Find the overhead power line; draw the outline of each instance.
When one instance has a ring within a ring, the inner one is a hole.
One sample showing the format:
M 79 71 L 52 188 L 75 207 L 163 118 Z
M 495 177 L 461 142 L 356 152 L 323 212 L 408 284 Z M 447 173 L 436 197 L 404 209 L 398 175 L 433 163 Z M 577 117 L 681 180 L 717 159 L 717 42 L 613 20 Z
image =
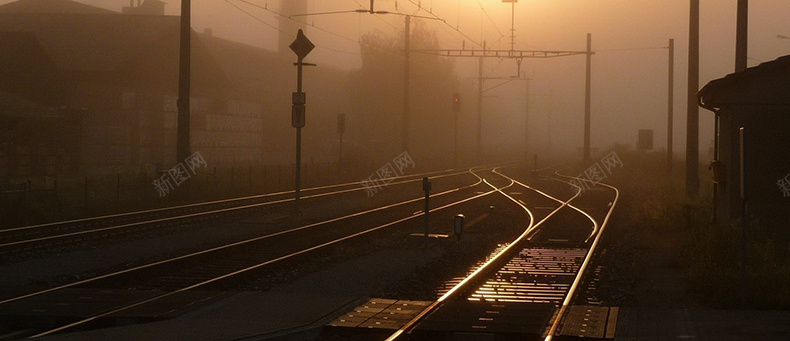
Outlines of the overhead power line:
M 268 6 L 262 6 L 246 0 L 236 0 L 249 5 L 255 7 L 274 14 L 282 18 L 293 21 L 297 23 L 312 27 L 318 30 L 337 37 L 351 42 L 358 43 L 358 41 L 354 39 L 346 37 L 314 25 L 315 24 L 310 24 L 305 21 L 300 21 L 290 17 L 281 13 L 268 8 Z
M 418 3 L 413 0 L 407 0 L 412 4 L 418 7 L 418 9 L 426 12 L 435 18 L 439 20 L 452 30 L 456 32 L 476 45 L 482 47 L 482 44 L 478 42 L 458 29 L 458 28 L 451 25 L 444 19 L 438 16 L 432 12 L 432 8 L 430 11 L 425 10 L 420 3 Z
M 504 35 L 493 20 L 488 13 L 484 8 L 480 0 L 477 0 L 478 3 L 482 11 L 500 35 L 500 39 L 504 37 Z
M 278 27 L 271 24 L 233 3 L 229 0 L 225 0 L 225 2 L 257 21 L 279 32 L 280 35 L 291 36 L 291 34 L 282 30 Z M 245 0 L 236 0 L 249 5 L 270 12 L 281 17 L 287 18 L 287 17 L 275 11 L 268 9 L 268 6 L 261 6 Z M 316 44 L 317 47 L 340 53 L 358 55 L 362 55 L 358 52 L 346 51 L 336 49 L 318 44 Z M 353 42 L 358 43 L 358 41 L 342 36 L 315 26 L 313 25 L 314 28 L 336 36 Z M 301 23 L 306 25 L 306 23 Z
M 661 47 L 651 47 L 631 48 L 624 48 L 604 49 L 597 49 L 594 51 L 599 52 L 603 52 L 624 51 L 634 51 L 653 50 L 668 49 L 668 47 L 663 46 Z
M 287 33 L 278 27 L 268 23 L 249 12 L 244 9 L 233 3 L 229 0 L 225 0 L 225 2 L 234 7 L 245 14 L 249 16 L 255 20 L 263 24 L 268 27 L 273 29 L 277 31 L 281 34 L 286 35 Z

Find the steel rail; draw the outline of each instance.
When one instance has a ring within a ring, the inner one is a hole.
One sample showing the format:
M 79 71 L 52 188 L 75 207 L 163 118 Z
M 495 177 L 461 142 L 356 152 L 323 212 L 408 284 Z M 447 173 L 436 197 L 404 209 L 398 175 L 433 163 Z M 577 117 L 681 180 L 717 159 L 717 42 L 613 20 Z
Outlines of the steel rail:
M 26 244 L 57 239 L 108 231 L 144 225 L 162 223 L 217 214 L 242 210 L 266 206 L 294 201 L 294 198 L 287 198 L 265 202 L 251 204 L 187 214 L 141 221 L 92 229 L 54 235 L 15 241 L 0 244 L 0 247 L 16 246 Z M 353 188 L 304 196 L 301 199 L 308 199 L 328 196 L 364 190 L 366 188 L 357 187 Z M 421 181 L 421 177 L 417 179 L 405 180 L 399 182 L 389 183 L 388 186 L 399 185 L 414 182 Z M 470 172 L 468 171 L 439 175 L 434 178 L 441 178 L 464 174 Z M 231 199 L 238 201 L 245 200 L 253 197 L 248 197 L 244 199 Z M 444 173 L 447 171 L 442 171 L 434 173 Z M 261 197 L 257 195 L 255 198 Z
M 587 217 L 593 224 L 593 228 L 592 231 L 585 241 L 585 243 L 594 236 L 599 227 L 599 225 L 592 216 L 580 209 L 574 205 L 568 203 L 567 206 Z M 563 201 L 534 188 L 528 185 L 522 183 L 517 180 L 510 178 L 515 182 L 523 187 L 530 189 L 539 193 L 551 199 L 560 203 L 563 203 Z M 577 193 L 580 195 L 582 191 L 581 187 L 569 182 L 557 179 L 551 179 L 553 180 L 565 183 L 577 188 Z M 494 168 L 493 172 L 506 177 L 504 174 L 500 173 Z M 548 167 L 543 169 L 549 169 L 554 167 Z
M 559 211 L 580 195 L 580 190 L 568 200 L 564 202 L 545 217 L 533 225 L 534 217 L 526 206 L 514 198 L 499 189 L 497 191 L 527 211 L 532 220 L 526 230 L 507 246 L 501 250 L 439 298 L 424 309 L 400 328 L 388 337 L 385 341 L 392 341 L 396 340 L 414 327 L 429 314 L 434 311 L 446 300 L 456 293 L 460 291 L 476 277 L 488 270 L 489 267 L 510 252 L 523 240 L 528 240 L 532 233 L 548 219 Z M 496 171 L 500 167 L 495 167 L 493 172 L 511 181 L 510 185 L 501 189 L 510 187 L 517 181 Z M 555 199 L 557 199 L 541 191 L 538 191 L 531 187 L 518 183 L 526 188 L 531 189 L 542 195 Z M 486 181 L 489 186 L 493 186 Z
M 380 211 L 391 208 L 424 200 L 424 197 L 420 197 L 400 202 L 350 214 L 281 231 L 219 246 L 191 253 L 122 270 L 51 288 L 7 299 L 0 300 L 0 305 L 72 287 L 111 277 L 136 271 L 184 259 L 230 248 L 278 236 L 319 226 L 355 217 Z M 474 167 L 466 171 L 479 179 L 472 184 L 449 190 L 432 194 L 431 197 L 436 197 L 479 185 L 484 180 L 474 173 Z
M 4 229 L 0 230 L 0 234 L 19 231 L 63 225 L 92 222 L 110 219 L 139 216 L 152 213 L 156 213 L 196 207 L 220 204 L 239 201 L 264 198 L 296 193 L 294 190 L 284 191 L 260 194 L 251 196 L 232 198 L 167 207 L 100 216 L 62 221 Z M 409 180 L 393 183 L 391 184 L 399 184 L 416 181 L 427 175 L 446 173 L 456 171 L 454 168 L 445 170 L 402 176 L 399 178 L 416 178 L 413 180 Z M 352 182 L 314 187 L 302 189 L 302 191 L 312 191 L 342 187 L 349 186 L 361 186 L 363 181 Z M 455 175 L 468 173 L 466 170 L 452 173 L 447 175 Z
M 418 214 L 412 214 L 408 216 L 358 232 L 304 249 L 273 259 L 262 262 L 236 271 L 175 290 L 116 308 L 60 327 L 39 333 L 29 338 L 36 338 L 53 334 L 59 332 L 126 310 L 189 290 L 193 289 L 231 277 L 246 272 L 280 261 L 353 238 L 422 216 L 425 212 Z M 429 212 L 433 212 L 447 208 L 492 194 L 498 191 L 495 186 L 493 190 L 479 194 L 438 207 L 429 210 Z M 457 189 L 440 192 L 443 194 L 454 192 L 462 188 L 470 188 L 480 184 L 482 182 L 488 183 L 476 174 L 471 168 L 468 172 L 479 178 L 478 182 L 472 185 L 463 186 Z M 0 304 L 8 302 L 3 300 Z M 360 215 L 363 213 L 358 213 L 354 215 Z M 512 186 L 512 183 L 506 187 Z
M 589 264 L 606 226 L 615 207 L 619 198 L 619 191 L 616 187 L 600 182 L 594 182 L 615 191 L 615 197 L 601 225 L 600 230 L 596 236 L 582 264 L 579 269 L 578 273 L 565 298 L 560 309 L 551 326 L 546 336 L 545 341 L 551 341 L 559 326 L 559 324 L 572 299 L 576 289 L 581 280 L 586 269 Z M 556 171 L 555 174 L 559 176 L 571 179 L 577 179 L 583 181 L 590 181 L 581 178 L 564 175 Z

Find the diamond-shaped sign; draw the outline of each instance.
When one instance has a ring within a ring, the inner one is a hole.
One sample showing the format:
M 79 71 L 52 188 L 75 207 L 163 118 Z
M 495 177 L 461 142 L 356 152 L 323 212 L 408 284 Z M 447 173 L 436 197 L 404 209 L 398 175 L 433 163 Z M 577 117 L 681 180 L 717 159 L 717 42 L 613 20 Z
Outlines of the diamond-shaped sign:
M 290 45 L 291 50 L 295 52 L 299 59 L 302 59 L 308 55 L 315 47 L 315 46 L 304 34 L 302 29 L 298 29 L 297 38 Z

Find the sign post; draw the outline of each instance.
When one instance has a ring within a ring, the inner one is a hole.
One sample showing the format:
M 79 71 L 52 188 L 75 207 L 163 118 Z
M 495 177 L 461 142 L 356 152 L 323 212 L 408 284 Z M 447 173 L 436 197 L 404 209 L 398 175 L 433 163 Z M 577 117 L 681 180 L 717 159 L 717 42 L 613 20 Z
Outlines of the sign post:
M 429 214 L 430 210 L 429 207 L 429 203 L 431 188 L 431 183 L 428 177 L 423 177 L 423 189 L 425 196 L 424 204 L 425 204 L 424 210 L 425 234 L 426 242 L 429 238 Z
M 460 98 L 460 94 L 456 92 L 453 94 L 452 103 L 452 109 L 455 115 L 454 120 L 454 136 L 453 159 L 453 168 L 457 169 L 459 167 L 458 162 L 458 124 L 459 114 L 461 107 Z
M 301 130 L 305 125 L 305 113 L 306 95 L 302 90 L 302 84 L 303 64 L 303 59 L 314 49 L 315 45 L 306 37 L 300 28 L 294 41 L 289 47 L 297 56 L 297 88 L 296 93 L 293 93 L 292 102 L 292 126 L 296 128 L 296 150 L 295 173 L 295 213 L 300 215 L 300 205 L 301 173 Z
M 339 136 L 339 145 L 338 166 L 338 174 L 340 174 L 342 169 L 343 141 L 343 137 L 345 130 L 345 114 L 340 113 L 342 114 L 338 114 L 337 128 L 337 132 Z
M 745 127 L 740 127 L 739 129 L 740 177 L 740 197 L 742 201 L 741 232 L 741 243 L 740 247 L 741 259 L 740 275 L 741 279 L 741 290 L 740 297 L 742 306 L 746 306 L 747 289 L 746 284 L 748 283 L 746 278 L 747 266 L 747 254 L 746 250 L 747 246 L 747 223 L 748 219 L 747 194 L 747 184 L 746 186 L 747 176 L 746 159 L 747 155 L 745 150 L 746 142 Z

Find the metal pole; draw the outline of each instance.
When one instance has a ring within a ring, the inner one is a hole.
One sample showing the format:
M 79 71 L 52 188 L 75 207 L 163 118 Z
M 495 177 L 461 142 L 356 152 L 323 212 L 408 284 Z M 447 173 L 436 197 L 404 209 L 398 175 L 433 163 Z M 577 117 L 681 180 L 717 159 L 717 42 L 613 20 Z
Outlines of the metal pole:
M 295 178 L 295 213 L 300 215 L 300 201 L 301 179 L 301 127 L 296 127 L 296 143 Z M 297 63 L 297 93 L 302 93 L 303 58 L 299 56 Z
M 686 161 L 686 193 L 688 197 L 697 197 L 699 193 L 699 158 L 698 137 L 699 131 L 698 106 L 696 96 L 699 85 L 699 0 L 690 0 L 689 52 L 688 61 L 687 118 Z
M 511 51 L 512 51 L 516 50 L 514 49 L 515 41 L 514 43 L 515 35 L 515 28 L 514 24 L 515 16 L 515 1 L 510 4 L 512 5 L 511 22 Z
M 738 72 L 745 70 L 747 66 L 748 38 L 748 0 L 737 0 L 737 16 L 736 39 L 735 71 Z
M 746 306 L 746 290 L 747 254 L 746 249 L 747 245 L 746 241 L 747 235 L 746 231 L 748 218 L 747 211 L 747 203 L 746 182 L 747 178 L 746 167 L 746 154 L 745 149 L 746 143 L 745 128 L 741 126 L 739 130 L 740 154 L 740 196 L 742 200 L 741 233 L 741 275 L 741 305 Z
M 430 231 L 429 224 L 429 215 L 430 211 L 429 207 L 430 193 L 429 191 L 425 191 L 424 210 L 424 217 L 425 235 L 426 241 L 429 240 L 430 233 L 428 232 Z
M 191 0 L 182 0 L 181 5 L 180 36 L 179 81 L 179 96 L 177 101 L 178 113 L 177 132 L 176 163 L 187 159 L 190 153 L 190 83 L 191 57 L 190 53 L 191 49 Z
M 483 65 L 484 61 L 483 57 L 479 57 L 478 60 L 479 67 L 478 70 L 478 81 L 477 116 L 477 155 L 478 159 L 481 155 L 482 147 L 482 119 L 483 79 Z
M 529 79 L 525 78 L 526 85 L 525 102 L 525 116 L 524 120 L 525 124 L 525 139 L 524 141 L 525 159 L 527 159 L 529 155 L 529 97 Z
M 591 130 L 590 126 L 591 114 L 591 59 L 592 55 L 591 40 L 591 34 L 587 33 L 586 67 L 585 97 L 584 135 L 584 144 L 583 159 L 586 164 L 590 161 L 590 140 Z
M 554 95 L 550 96 L 550 101 L 548 107 L 548 112 L 547 119 L 548 123 L 547 138 L 548 146 L 547 150 L 550 154 L 552 151 L 552 131 L 553 127 L 552 126 L 553 104 L 553 96 Z
M 669 39 L 668 86 L 668 101 L 667 142 L 667 165 L 668 173 L 671 174 L 673 166 L 673 133 L 674 99 L 674 39 Z
M 430 199 L 431 185 L 430 181 L 428 177 L 423 177 L 424 202 L 424 215 L 425 235 L 426 243 L 429 239 L 429 230 L 430 232 L 429 223 L 429 215 L 430 211 L 429 206 L 430 208 L 429 201 Z
M 714 161 L 718 161 L 720 157 L 719 147 L 720 143 L 720 116 L 718 112 L 714 112 L 714 156 L 713 154 Z M 718 202 L 719 190 L 719 183 L 713 183 L 712 201 L 712 205 L 711 224 L 717 224 L 718 208 Z
M 410 105 L 410 33 L 411 17 L 406 15 L 405 20 L 405 37 L 404 60 L 404 67 L 403 112 L 402 125 L 403 123 L 402 132 L 402 147 L 403 151 L 408 151 L 409 143 L 409 127 Z
M 458 127 L 459 111 L 455 111 L 454 128 L 454 141 L 453 162 L 453 168 L 457 169 L 458 167 Z
M 343 135 L 341 132 L 339 139 L 339 147 L 338 166 L 338 174 L 341 174 L 342 172 L 342 166 L 343 146 Z

